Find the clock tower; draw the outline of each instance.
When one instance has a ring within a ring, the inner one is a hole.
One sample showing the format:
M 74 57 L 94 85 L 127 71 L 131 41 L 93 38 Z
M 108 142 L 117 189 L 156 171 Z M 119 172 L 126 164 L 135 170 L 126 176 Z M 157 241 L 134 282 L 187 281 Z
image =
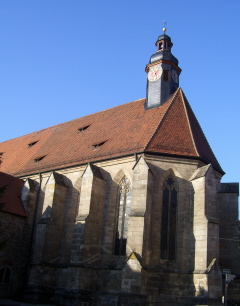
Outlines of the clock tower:
M 175 91 L 179 86 L 179 77 L 181 70 L 178 66 L 178 60 L 172 55 L 171 50 L 173 44 L 170 37 L 165 34 L 166 29 L 164 27 L 164 34 L 160 35 L 157 40 L 156 44 L 157 48 L 157 52 L 150 57 L 150 62 L 146 65 L 147 79 L 147 88 L 146 109 L 157 107 L 165 103 L 168 99 Z

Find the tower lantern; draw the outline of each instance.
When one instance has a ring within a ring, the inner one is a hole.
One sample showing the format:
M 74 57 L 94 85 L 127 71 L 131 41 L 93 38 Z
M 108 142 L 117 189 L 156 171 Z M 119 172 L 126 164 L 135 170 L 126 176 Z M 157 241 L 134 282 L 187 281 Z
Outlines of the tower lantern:
M 157 42 L 155 44 L 157 47 L 157 52 L 160 51 L 166 50 L 171 51 L 171 48 L 173 45 L 171 41 L 171 38 L 167 35 L 164 32 L 164 34 L 159 36 Z

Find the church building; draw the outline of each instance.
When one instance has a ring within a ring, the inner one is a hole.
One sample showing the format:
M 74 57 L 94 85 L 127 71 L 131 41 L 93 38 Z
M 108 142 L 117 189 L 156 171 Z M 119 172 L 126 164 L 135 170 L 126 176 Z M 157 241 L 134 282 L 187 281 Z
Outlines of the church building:
M 224 172 L 215 156 L 183 91 L 179 86 L 181 68 L 172 53 L 173 42 L 165 32 L 157 38 L 156 50 L 146 66 L 147 86 L 146 98 L 138 100 L 0 143 L 0 187 L 11 176 L 20 189 L 21 202 L 15 203 L 12 197 L 12 208 L 22 207 L 18 232 L 25 232 L 19 239 L 19 251 L 26 255 L 19 263 L 14 261 L 11 249 L 0 242 L 0 296 L 18 296 L 22 293 L 24 300 L 53 303 L 66 306 L 79 305 L 191 305 L 208 304 L 221 305 L 225 282 L 222 269 L 229 269 L 236 277 L 228 286 L 228 297 L 233 300 L 240 300 L 240 230 L 238 218 L 238 183 L 220 183 Z M 17 214 L 2 205 L 0 209 L 0 215 L 6 229 L 15 220 L 7 217 Z M 16 194 L 15 200 L 20 201 Z

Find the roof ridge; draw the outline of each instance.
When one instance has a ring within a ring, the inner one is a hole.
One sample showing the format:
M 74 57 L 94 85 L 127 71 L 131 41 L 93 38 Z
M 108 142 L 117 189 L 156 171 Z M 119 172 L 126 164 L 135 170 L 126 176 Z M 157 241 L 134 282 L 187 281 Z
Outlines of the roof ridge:
M 122 104 L 114 106 L 110 108 L 96 112 L 80 117 L 68 121 L 62 122 L 64 123 L 59 123 L 49 127 L 34 131 L 26 134 L 9 139 L 4 141 L 0 142 L 2 144 L 13 140 L 21 137 L 26 136 L 37 133 L 39 133 L 46 130 L 50 130 L 58 127 L 71 122 L 88 117 L 89 117 L 96 114 L 108 111 L 112 109 L 121 107 L 131 103 L 137 102 L 143 100 L 147 99 L 146 98 L 143 98 L 139 99 Z
M 172 99 L 171 102 L 165 111 L 165 112 L 162 117 L 162 118 L 156 128 L 149 140 L 145 147 L 144 148 L 145 151 L 148 145 L 149 145 L 151 141 L 154 137 L 162 123 L 164 118 L 165 118 L 166 115 L 171 106 L 177 95 L 179 90 L 179 88 L 178 88 L 173 95 L 169 100 Z
M 198 152 L 194 137 L 193 136 L 192 130 L 188 114 L 185 103 L 185 100 L 187 100 L 184 94 L 183 93 L 182 89 L 180 87 L 180 93 L 182 97 L 183 103 L 184 108 L 187 119 L 188 124 L 190 132 L 191 137 L 194 147 L 195 150 L 197 155 L 200 156 L 199 152 Z
M 12 141 L 18 138 L 24 137 L 29 135 L 37 133 L 38 134 L 43 131 L 47 130 L 51 130 L 52 128 L 56 128 L 56 127 L 61 125 L 65 123 L 59 123 L 61 124 L 57 124 L 50 127 L 44 128 L 43 129 L 34 131 L 23 135 L 12 138 L 4 141 L 0 142 L 0 144 L 4 144 L 4 143 Z
M 90 116 L 104 112 L 108 111 L 112 109 L 122 107 L 126 105 L 131 103 L 138 102 L 138 101 L 146 99 L 147 98 L 142 98 L 140 99 L 135 100 L 128 102 L 126 102 L 126 103 L 114 106 L 107 109 L 98 111 L 84 116 L 73 119 L 59 124 L 57 125 L 62 125 L 66 123 L 71 122 L 76 120 L 85 118 L 89 116 Z
M 213 166 L 215 168 L 222 173 L 224 173 L 207 139 L 200 125 L 200 124 L 193 111 L 183 91 L 181 92 L 182 96 L 184 100 L 184 107 L 186 108 L 187 116 L 189 122 L 190 130 L 192 136 L 194 147 L 195 145 L 197 155 L 207 164 L 211 163 Z

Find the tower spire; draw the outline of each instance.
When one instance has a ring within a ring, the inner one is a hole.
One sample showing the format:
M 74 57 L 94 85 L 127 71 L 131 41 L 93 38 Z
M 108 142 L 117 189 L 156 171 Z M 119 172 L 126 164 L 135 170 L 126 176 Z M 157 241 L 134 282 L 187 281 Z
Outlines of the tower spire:
M 164 26 L 163 30 L 163 34 L 159 36 L 156 42 L 157 49 L 156 53 L 151 56 L 150 60 L 145 69 L 148 74 L 147 81 L 147 88 L 146 109 L 157 107 L 165 103 L 169 98 L 175 91 L 179 86 L 179 77 L 181 70 L 178 65 L 178 60 L 172 55 L 171 50 L 173 43 L 171 42 L 171 38 L 167 35 L 165 33 L 167 29 Z M 166 21 L 162 22 L 166 25 Z

